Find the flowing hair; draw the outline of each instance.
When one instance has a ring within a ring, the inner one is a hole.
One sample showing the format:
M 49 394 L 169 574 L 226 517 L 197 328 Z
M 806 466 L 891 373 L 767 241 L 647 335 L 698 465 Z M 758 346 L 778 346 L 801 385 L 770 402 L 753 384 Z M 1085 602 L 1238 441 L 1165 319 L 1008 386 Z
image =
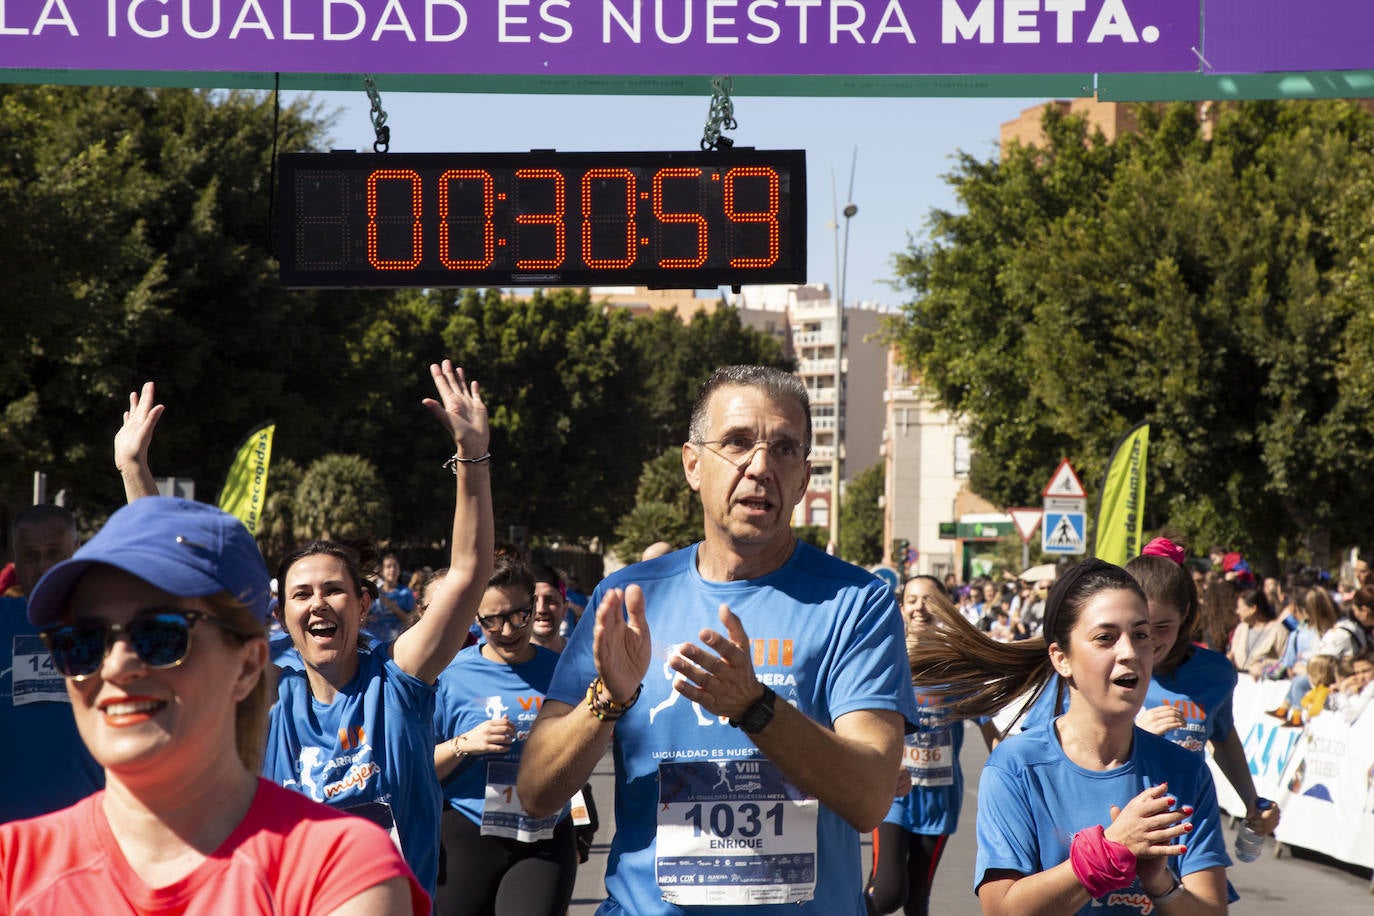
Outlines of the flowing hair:
M 969 623 L 959 613 L 936 615 L 932 625 L 923 630 L 919 642 L 908 649 L 913 679 L 918 686 L 939 689 L 950 697 L 948 711 L 953 718 L 971 718 L 996 714 L 1029 691 L 1030 697 L 1017 714 L 1017 718 L 1033 705 L 1054 673 L 1047 649 L 1051 641 L 1067 649 L 1070 635 L 1086 603 L 1099 592 L 1124 589 L 1145 598 L 1137 582 L 1122 568 L 1091 559 L 1062 572 L 1047 600 L 1044 620 L 1047 636 L 1006 643 L 998 642 Z

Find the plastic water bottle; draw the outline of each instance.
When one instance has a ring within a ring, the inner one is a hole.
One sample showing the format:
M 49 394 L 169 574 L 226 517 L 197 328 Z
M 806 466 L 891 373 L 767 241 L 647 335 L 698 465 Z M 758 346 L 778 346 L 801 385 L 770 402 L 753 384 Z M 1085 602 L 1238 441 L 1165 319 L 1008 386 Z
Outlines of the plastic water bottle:
M 1256 860 L 1262 851 L 1264 843 L 1264 837 L 1256 833 L 1248 826 L 1248 822 L 1242 820 L 1235 842 L 1234 850 L 1236 858 L 1240 861 L 1248 863 Z M 1257 807 L 1259 811 L 1264 811 L 1274 807 L 1274 802 L 1260 797 L 1257 801 Z

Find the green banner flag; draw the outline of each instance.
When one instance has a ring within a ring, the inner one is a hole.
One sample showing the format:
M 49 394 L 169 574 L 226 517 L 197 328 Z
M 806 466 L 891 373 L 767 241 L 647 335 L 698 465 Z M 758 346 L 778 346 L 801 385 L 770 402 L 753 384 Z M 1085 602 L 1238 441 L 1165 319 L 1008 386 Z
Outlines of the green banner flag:
M 1149 441 L 1149 424 L 1143 422 L 1128 431 L 1115 448 L 1109 460 L 1100 499 L 1095 532 L 1097 559 L 1122 566 L 1140 553 L 1145 494 L 1144 490 Z
M 275 422 L 269 421 L 252 430 L 239 447 L 227 474 L 217 503 L 220 509 L 237 517 L 252 535 L 256 536 L 265 500 Z

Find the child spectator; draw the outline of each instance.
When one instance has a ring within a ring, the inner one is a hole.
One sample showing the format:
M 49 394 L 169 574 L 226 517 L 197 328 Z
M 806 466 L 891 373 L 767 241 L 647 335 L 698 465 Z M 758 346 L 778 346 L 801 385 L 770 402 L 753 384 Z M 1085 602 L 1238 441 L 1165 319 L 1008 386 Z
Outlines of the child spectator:
M 1351 673 L 1339 680 L 1329 699 L 1329 705 L 1340 711 L 1342 719 L 1348 724 L 1354 724 L 1374 696 L 1374 649 L 1368 649 L 1350 660 Z

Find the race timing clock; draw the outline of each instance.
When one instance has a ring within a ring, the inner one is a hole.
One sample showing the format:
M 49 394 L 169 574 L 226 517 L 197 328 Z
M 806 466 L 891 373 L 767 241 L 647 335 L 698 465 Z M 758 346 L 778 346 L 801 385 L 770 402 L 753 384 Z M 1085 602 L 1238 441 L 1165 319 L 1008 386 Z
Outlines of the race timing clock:
M 469 287 L 638 285 L 670 289 L 806 282 L 806 191 L 804 150 L 770 151 L 737 148 L 713 152 L 347 153 L 299 153 L 280 156 L 280 279 L 288 287 Z

